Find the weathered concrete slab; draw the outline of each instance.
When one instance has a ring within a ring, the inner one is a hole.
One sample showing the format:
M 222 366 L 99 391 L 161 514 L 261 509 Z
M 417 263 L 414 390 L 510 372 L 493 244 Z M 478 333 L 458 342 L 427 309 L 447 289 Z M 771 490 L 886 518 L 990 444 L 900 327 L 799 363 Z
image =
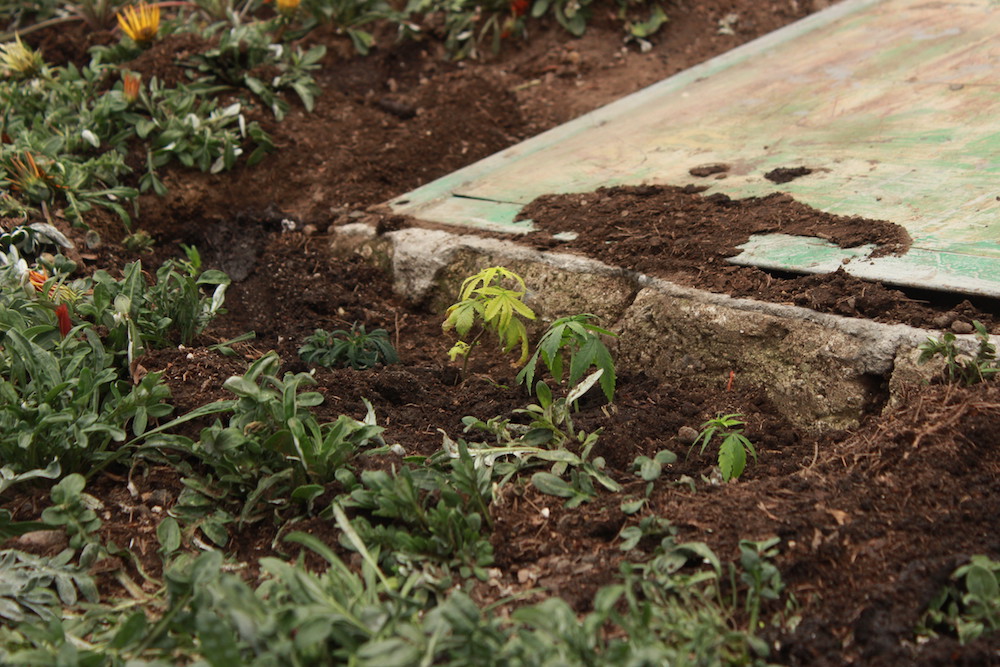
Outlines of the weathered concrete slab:
M 912 360 L 915 350 L 932 332 L 901 325 L 887 325 L 822 313 L 799 307 L 752 301 L 683 287 L 578 256 L 538 251 L 502 240 L 412 227 L 377 237 L 371 227 L 359 224 L 338 229 L 333 243 L 341 252 L 358 253 L 392 270 L 397 290 L 415 302 L 425 303 L 442 313 L 454 300 L 462 279 L 488 266 L 502 265 L 521 273 L 530 288 L 525 300 L 539 315 L 539 326 L 558 317 L 585 312 L 597 314 L 604 325 L 620 334 L 614 345 L 618 369 L 641 371 L 665 380 L 694 383 L 724 391 L 732 370 L 736 381 L 763 387 L 777 407 L 797 426 L 814 431 L 855 426 L 863 415 L 890 400 L 887 388 L 900 361 Z M 911 362 L 906 368 L 907 378 L 915 373 Z
M 617 184 L 701 182 L 736 198 L 785 190 L 804 203 L 834 213 L 889 220 L 905 226 L 915 241 L 912 251 L 901 257 L 871 258 L 868 249 L 847 252 L 817 244 L 815 239 L 753 238 L 736 262 L 772 268 L 818 273 L 849 257 L 846 271 L 893 284 L 1000 296 L 1000 190 L 1000 132 L 995 128 L 1000 106 L 1000 5 L 994 0 L 946 0 L 922 3 L 905 0 L 845 0 L 819 13 L 389 202 L 393 210 L 424 220 L 519 233 L 529 225 L 512 221 L 522 206 L 542 194 L 586 191 Z M 773 168 L 807 166 L 813 173 L 780 186 L 763 177 Z M 696 179 L 688 170 L 707 163 L 729 164 L 724 180 Z

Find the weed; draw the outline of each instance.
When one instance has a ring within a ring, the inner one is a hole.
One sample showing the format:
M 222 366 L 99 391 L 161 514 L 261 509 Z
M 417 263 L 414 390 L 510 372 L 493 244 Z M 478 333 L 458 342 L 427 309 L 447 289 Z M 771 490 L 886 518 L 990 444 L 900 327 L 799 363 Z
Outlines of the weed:
M 610 352 L 600 339 L 600 335 L 617 336 L 612 332 L 588 322 L 596 316 L 589 314 L 581 314 L 557 319 L 541 337 L 535 352 L 522 370 L 518 373 L 516 381 L 531 388 L 535 386 L 534 379 L 538 360 L 542 361 L 556 380 L 561 382 L 565 365 L 565 354 L 569 354 L 569 386 L 575 386 L 589 368 L 594 367 L 604 370 L 599 383 L 609 403 L 613 401 L 616 379 L 614 364 Z
M 83 550 L 77 565 L 70 564 L 75 552 L 71 549 L 64 550 L 54 557 L 45 558 L 12 550 L 0 551 L 0 616 L 8 622 L 19 622 L 37 619 L 50 620 L 59 617 L 59 605 L 72 606 L 78 602 L 78 592 L 91 602 L 97 602 L 99 597 L 95 582 L 88 572 L 97 559 L 100 550 L 92 547 Z M 4 654 L 0 648 L 0 658 Z
M 945 362 L 945 379 L 949 382 L 970 386 L 988 379 L 1000 371 L 1000 367 L 996 366 L 996 348 L 991 342 L 989 333 L 979 321 L 974 321 L 975 336 L 978 342 L 975 354 L 971 357 L 961 354 L 956 343 L 955 333 L 947 332 L 939 339 L 930 338 L 918 347 L 921 353 L 917 363 L 924 364 L 937 357 L 942 357 Z
M 245 88 L 257 95 L 278 120 L 282 120 L 291 106 L 279 95 L 283 91 L 294 91 L 307 111 L 313 111 L 316 97 L 320 90 L 311 73 L 319 68 L 326 51 L 324 46 L 318 45 L 305 52 L 299 48 L 275 43 L 271 28 L 262 22 L 230 26 L 216 24 L 207 28 L 205 36 L 217 40 L 218 45 L 193 57 L 193 66 L 208 77 L 206 82 Z M 266 70 L 278 73 L 265 81 L 253 73 Z
M 696 440 L 691 446 L 692 449 L 701 442 L 700 454 L 704 451 L 717 435 L 723 440 L 719 447 L 718 464 L 723 480 L 727 482 L 739 478 L 746 466 L 746 453 L 750 453 L 756 462 L 757 455 L 753 444 L 744 436 L 742 427 L 745 423 L 737 418 L 741 416 L 738 412 L 719 416 L 704 423 Z
M 516 364 L 524 364 L 529 355 L 529 345 L 527 331 L 522 319 L 535 320 L 535 313 L 522 302 L 527 290 L 523 279 L 517 274 L 503 267 L 498 266 L 485 269 L 463 281 L 459 294 L 459 301 L 449 307 L 442 327 L 446 332 L 454 328 L 460 339 L 448 354 L 453 358 L 463 356 L 463 377 L 467 370 L 469 356 L 485 332 L 492 331 L 500 341 L 503 352 L 507 353 L 519 346 L 522 354 Z M 471 342 L 462 341 L 478 323 L 479 330 Z M 515 284 L 514 290 L 493 283 L 500 283 L 505 280 Z
M 933 598 L 920 623 L 917 634 L 924 637 L 932 637 L 943 630 L 957 637 L 960 643 L 964 645 L 986 634 L 997 631 L 1000 625 L 1000 563 L 980 553 L 971 557 L 970 562 L 956 569 L 950 576 L 952 583 L 945 587 Z
M 400 362 L 398 354 L 390 342 L 388 332 L 383 329 L 376 329 L 368 333 L 363 325 L 355 323 L 350 331 L 338 330 L 328 333 L 324 330 L 318 328 L 313 335 L 307 338 L 305 344 L 297 350 L 299 355 L 306 363 L 329 367 L 341 366 L 361 370 L 373 368 L 380 363 L 386 365 Z

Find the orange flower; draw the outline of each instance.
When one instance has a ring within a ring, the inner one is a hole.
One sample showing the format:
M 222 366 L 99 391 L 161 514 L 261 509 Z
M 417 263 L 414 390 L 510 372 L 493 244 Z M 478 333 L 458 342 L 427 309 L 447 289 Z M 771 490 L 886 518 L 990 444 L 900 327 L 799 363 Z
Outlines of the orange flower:
M 130 103 L 134 103 L 139 97 L 141 85 L 141 77 L 139 74 L 128 72 L 123 75 L 123 94 L 126 100 Z
M 28 270 L 29 283 L 39 292 L 43 291 L 45 282 L 48 280 L 48 276 L 43 272 L 32 270 Z
M 160 20 L 160 12 L 158 4 L 149 5 L 143 1 L 136 6 L 130 6 L 123 9 L 117 16 L 118 23 L 122 30 L 140 46 L 146 46 L 154 39 L 158 31 Z
M 48 294 L 49 298 L 57 300 L 61 302 L 68 301 L 75 301 L 80 298 L 80 294 L 65 285 L 58 284 L 52 286 Z M 38 293 L 44 292 L 44 287 L 49 278 L 45 271 L 28 270 L 28 278 L 30 283 Z
M 52 196 L 52 187 L 57 187 L 50 177 L 37 164 L 31 152 L 25 152 L 22 157 L 12 157 L 10 161 L 10 169 L 11 173 L 9 177 L 12 189 L 22 192 L 30 201 L 37 203 L 50 200 Z

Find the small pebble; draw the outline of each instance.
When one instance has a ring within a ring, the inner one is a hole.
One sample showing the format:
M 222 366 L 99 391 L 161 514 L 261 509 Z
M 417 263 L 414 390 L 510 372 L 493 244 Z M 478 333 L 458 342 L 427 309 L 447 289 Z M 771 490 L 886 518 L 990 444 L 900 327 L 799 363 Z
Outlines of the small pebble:
M 698 438 L 699 432 L 690 426 L 683 426 L 679 428 L 677 435 L 678 440 L 683 444 L 692 445 Z
M 944 329 L 949 327 L 955 320 L 955 315 L 951 313 L 943 313 L 933 319 L 933 325 L 939 329 Z
M 955 320 L 951 325 L 951 329 L 954 333 L 959 334 L 970 334 L 974 331 L 974 327 L 968 322 L 961 320 Z
M 18 547 L 23 549 L 44 550 L 59 548 L 63 548 L 67 542 L 67 538 L 65 532 L 61 530 L 39 530 L 26 533 L 15 539 L 14 542 Z

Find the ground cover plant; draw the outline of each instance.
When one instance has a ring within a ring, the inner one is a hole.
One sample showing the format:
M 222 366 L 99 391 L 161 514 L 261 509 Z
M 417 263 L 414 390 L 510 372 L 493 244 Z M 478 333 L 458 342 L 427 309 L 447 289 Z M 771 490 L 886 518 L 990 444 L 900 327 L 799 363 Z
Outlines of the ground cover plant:
M 624 266 L 657 267 L 679 282 L 937 329 L 924 349 L 928 364 L 944 364 L 934 381 L 900 388 L 895 405 L 848 432 L 805 433 L 774 410 L 762 389 L 731 375 L 704 387 L 682 374 L 660 381 L 618 363 L 614 323 L 571 311 L 484 333 L 470 356 L 448 360 L 454 337 L 440 326 L 450 315 L 394 296 L 391 277 L 360 257 L 334 254 L 328 239 L 380 202 L 807 13 L 822 4 L 729 2 L 468 4 L 201 1 L 161 4 L 156 31 L 151 15 L 117 18 L 125 3 L 0 3 L 5 27 L 3 108 L 25 107 L 3 118 L 0 306 L 0 662 L 7 664 L 547 664 L 988 664 L 996 655 L 997 386 L 994 372 L 995 309 L 989 303 L 929 303 L 838 275 L 794 279 L 723 265 L 732 237 L 778 217 L 834 233 L 845 225 L 780 198 L 746 202 L 709 201 L 688 189 L 621 189 L 536 201 L 531 215 L 543 229 L 527 243 L 587 249 L 589 217 L 616 220 L 615 230 L 600 229 L 593 247 L 617 253 L 636 243 L 646 251 L 614 258 Z M 470 347 L 481 324 L 512 323 L 519 304 L 534 313 L 540 285 L 494 273 L 444 298 L 468 305 Z M 543 227 L 570 211 L 580 226 L 579 242 L 553 241 Z M 668 226 L 663 209 L 702 220 L 704 226 Z M 669 237 L 676 253 L 649 257 Z M 409 223 L 382 216 L 380 232 Z M 716 421 L 703 452 L 696 438 Z

